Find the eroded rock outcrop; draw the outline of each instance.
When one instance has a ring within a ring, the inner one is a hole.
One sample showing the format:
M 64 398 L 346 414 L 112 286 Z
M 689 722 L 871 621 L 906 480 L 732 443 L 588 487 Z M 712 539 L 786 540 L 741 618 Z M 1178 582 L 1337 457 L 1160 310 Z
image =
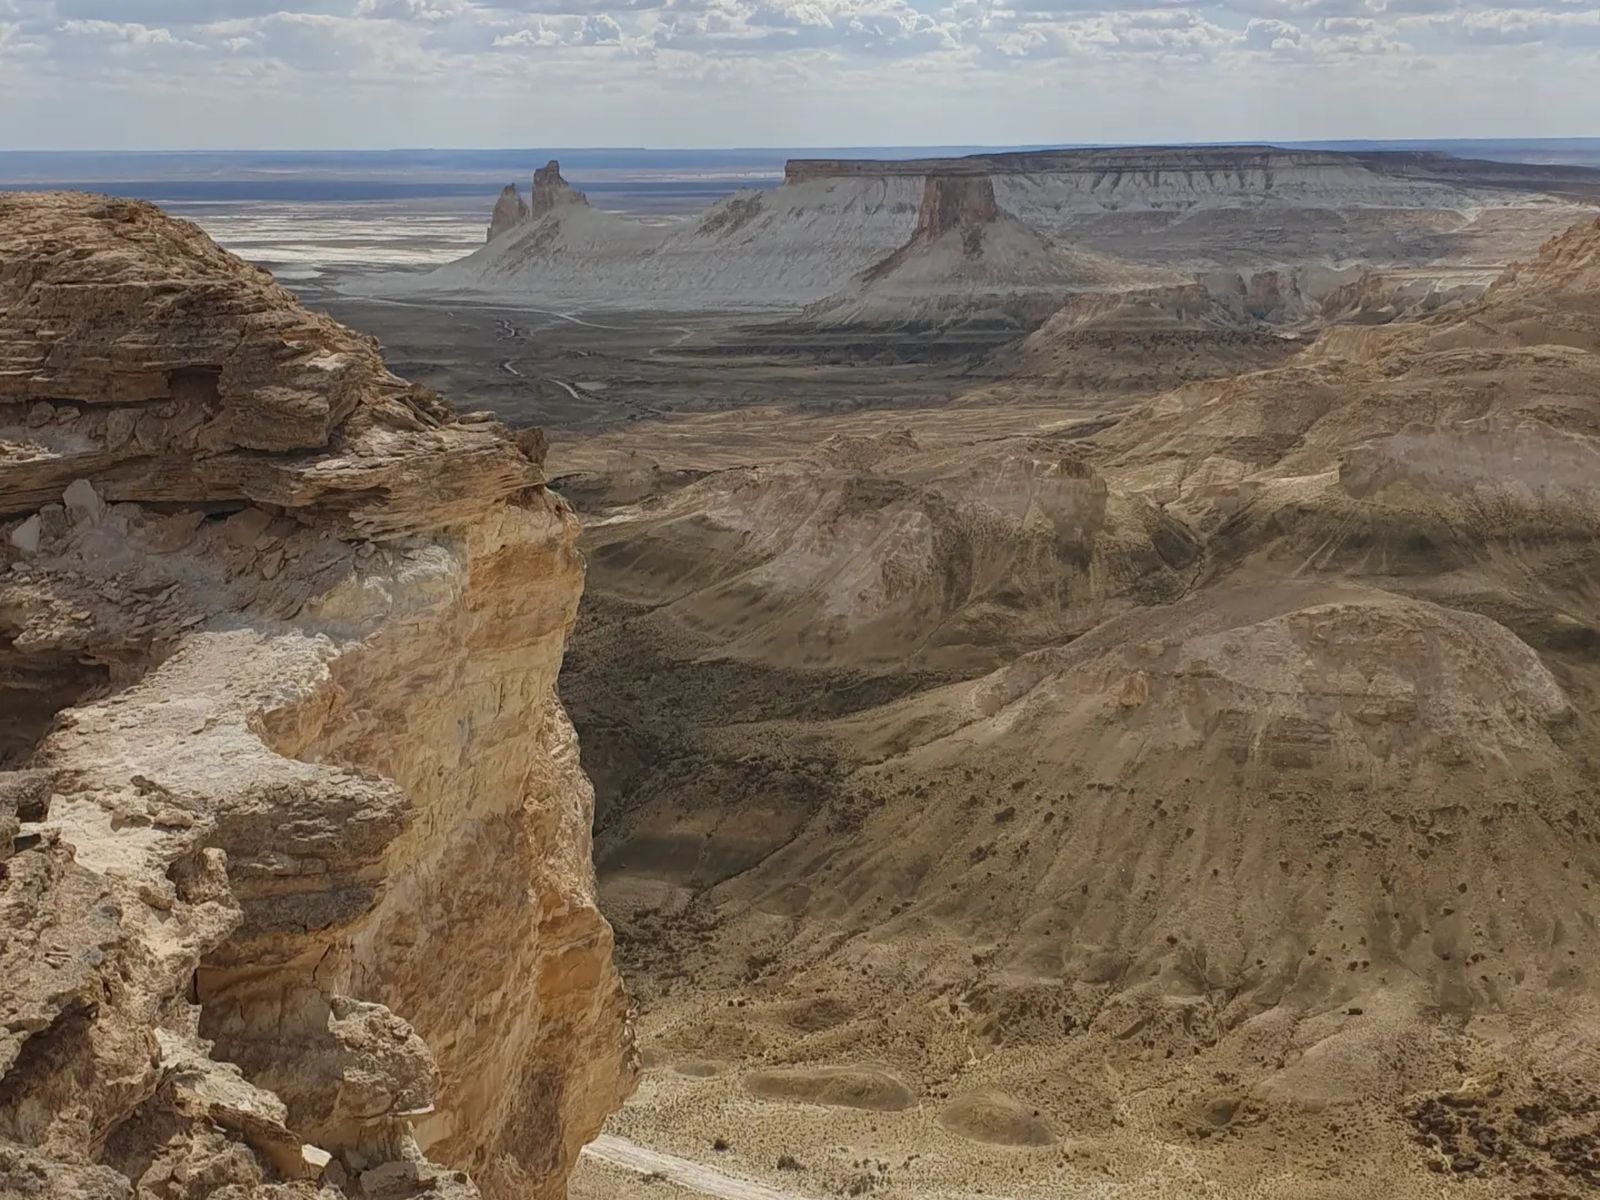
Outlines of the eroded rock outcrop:
M 940 174 L 926 177 L 911 238 L 855 276 L 846 288 L 805 310 L 802 321 L 822 325 L 877 325 L 915 329 L 963 325 L 1026 328 L 1038 324 L 1072 294 L 1087 288 L 1116 289 L 1169 280 L 1168 275 L 1055 241 L 1002 208 L 996 201 L 994 182 L 986 175 Z
M 531 219 L 537 219 L 564 205 L 588 205 L 585 193 L 572 188 L 561 175 L 559 162 L 551 159 L 545 167 L 537 169 L 534 174 L 532 189 Z
M 992 440 L 958 453 L 920 445 L 908 430 L 868 437 L 835 436 L 796 460 L 713 472 L 657 501 L 623 510 L 591 532 L 587 546 L 595 576 L 607 590 L 640 600 L 654 595 L 653 618 L 717 637 L 722 653 L 808 668 L 874 666 L 909 660 L 938 669 L 975 669 L 1021 647 L 1076 636 L 1132 603 L 1181 594 L 1195 567 L 1196 547 L 1152 502 L 1115 495 L 1069 440 L 1041 437 Z M 712 562 L 707 539 L 733 547 Z
M 869 282 L 888 276 L 920 251 L 926 251 L 948 233 L 958 236 L 962 255 L 974 259 L 982 252 L 985 229 L 1000 220 L 1001 213 L 995 199 L 993 183 L 987 176 L 932 175 L 926 179 L 915 228 L 909 241 L 893 254 L 875 264 L 862 274 L 862 279 Z
M 993 183 L 988 176 L 967 177 L 934 175 L 927 178 L 913 238 L 932 239 L 950 230 L 977 231 L 1000 218 L 1000 210 L 995 199 Z
M 514 182 L 503 189 L 493 210 L 486 240 L 491 243 L 506 234 L 512 233 L 564 207 L 588 207 L 586 194 L 573 188 L 561 177 L 559 161 L 551 160 L 545 166 L 534 171 L 531 195 L 532 203 L 525 201 Z
M 0 199 L 0 780 L 0 1193 L 91 1196 L 558 1197 L 577 1151 L 632 1087 L 636 1066 L 608 927 L 595 908 L 589 849 L 590 791 L 553 685 L 583 580 L 571 510 L 542 484 L 542 440 L 451 409 L 388 372 L 374 343 L 302 308 L 268 277 L 147 204 L 65 194 Z
M 1100 148 L 905 160 L 791 160 L 781 187 L 753 187 L 723 197 L 689 220 L 665 222 L 587 207 L 551 164 L 536 174 L 528 220 L 463 258 L 426 271 L 362 277 L 360 291 L 383 296 L 451 295 L 573 309 L 796 310 L 845 295 L 842 311 L 825 315 L 829 324 L 900 319 L 901 298 L 860 311 L 848 296 L 859 275 L 898 251 L 916 232 L 925 194 L 968 198 L 952 207 L 979 217 L 986 206 L 1025 228 L 986 233 L 978 289 L 991 294 L 978 306 L 983 323 L 1017 320 L 1005 288 L 1046 283 L 1058 293 L 1091 287 L 1167 285 L 1200 271 L 1259 272 L 1297 263 L 1332 262 L 1422 268 L 1459 261 L 1498 270 L 1580 216 L 1580 207 L 1552 199 L 1573 197 L 1577 171 L 1600 193 L 1600 172 L 1480 162 L 1436 156 L 1424 165 L 1401 155 L 1224 147 Z M 1166 272 L 1166 278 L 1107 280 L 1083 269 L 1082 254 Z M 938 255 L 934 271 L 958 300 L 973 289 L 969 281 L 950 277 L 959 266 Z M 1066 268 L 1044 243 L 1076 252 Z M 1041 305 L 1028 301 L 1027 324 Z
M 529 206 L 514 183 L 506 185 L 497 201 L 491 217 L 486 240 L 492 241 L 504 234 L 512 231 L 529 220 Z

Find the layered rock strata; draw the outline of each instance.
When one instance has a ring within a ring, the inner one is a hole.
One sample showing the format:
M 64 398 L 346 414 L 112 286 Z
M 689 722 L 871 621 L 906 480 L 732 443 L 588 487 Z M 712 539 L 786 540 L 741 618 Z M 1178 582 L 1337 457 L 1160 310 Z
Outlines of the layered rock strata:
M 845 289 L 804 310 L 802 321 L 825 325 L 856 325 L 935 329 L 965 325 L 1011 329 L 1036 325 L 1058 309 L 1067 297 L 1086 288 L 1114 289 L 1177 279 L 1159 271 L 1135 266 L 1050 239 L 997 204 L 993 180 L 984 175 L 929 175 L 924 182 L 915 227 L 907 241 L 856 275 Z
M 553 685 L 583 580 L 571 510 L 542 483 L 542 439 L 451 408 L 388 372 L 375 344 L 303 309 L 268 277 L 149 205 L 66 194 L 0 199 L 0 780 L 0 1194 L 114 1197 L 559 1197 L 578 1150 L 630 1090 L 637 1069 L 608 927 L 595 908 L 589 848 L 591 793 Z
M 1578 202 L 1600 195 L 1600 171 L 1488 163 L 1456 158 L 1223 146 L 1105 148 L 904 160 L 792 160 L 782 186 L 737 191 L 686 220 L 665 222 L 590 209 L 551 164 L 537 174 L 528 214 L 506 199 L 489 245 L 430 271 L 363 277 L 350 286 L 380 296 L 458 295 L 576 308 L 785 311 L 791 313 L 855 290 L 860 275 L 920 236 L 918 209 L 926 194 L 988 194 L 1013 236 L 982 238 L 998 245 L 983 282 L 1002 289 L 1063 275 L 1049 246 L 1170 273 L 1165 279 L 1114 280 L 1115 287 L 1166 284 L 1212 271 L 1259 272 L 1332 263 L 1419 271 L 1418 286 L 1444 262 L 1482 268 L 1492 275 L 1580 216 Z M 898 312 L 859 311 L 852 301 L 826 322 L 900 321 Z M 1068 290 L 1101 285 L 1069 264 Z M 995 304 L 984 302 L 983 323 L 994 320 Z M 948 277 L 953 264 L 940 261 L 934 274 Z M 949 312 L 930 314 L 943 325 Z
M 1600 190 L 1600 175 L 1591 169 L 1561 165 L 1501 163 L 1434 152 L 1348 151 L 1293 149 L 1264 145 L 1098 147 L 977 154 L 953 158 L 891 159 L 790 159 L 785 164 L 786 184 L 853 178 L 940 175 L 992 176 L 1054 174 L 1080 176 L 1088 190 L 1110 192 L 1173 187 L 1199 195 L 1239 188 L 1292 191 L 1337 180 L 1356 172 L 1427 186 L 1469 184 L 1540 191 L 1592 202 Z

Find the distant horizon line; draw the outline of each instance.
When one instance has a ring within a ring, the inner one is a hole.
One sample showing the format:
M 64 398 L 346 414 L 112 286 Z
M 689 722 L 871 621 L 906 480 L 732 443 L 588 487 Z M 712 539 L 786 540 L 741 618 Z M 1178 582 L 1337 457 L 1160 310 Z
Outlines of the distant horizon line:
M 1334 145 L 1538 143 L 1543 144 L 1600 143 L 1600 134 L 1549 136 L 1472 136 L 1338 137 L 1279 139 L 1267 138 L 1190 141 L 1078 141 L 999 143 L 962 142 L 924 143 L 713 145 L 652 146 L 642 145 L 598 145 L 319 147 L 314 146 L 121 148 L 100 147 L 70 148 L 0 147 L 2 155 L 139 155 L 278 154 L 573 153 L 739 153 L 816 151 L 947 150 L 1013 150 L 1222 147 L 1304 147 Z

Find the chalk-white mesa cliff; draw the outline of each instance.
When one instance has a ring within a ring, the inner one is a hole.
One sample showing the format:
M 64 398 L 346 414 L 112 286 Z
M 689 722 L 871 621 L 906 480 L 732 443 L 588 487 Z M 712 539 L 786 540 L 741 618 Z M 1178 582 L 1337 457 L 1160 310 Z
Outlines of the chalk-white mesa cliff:
M 1263 146 L 1101 148 L 909 160 L 791 160 L 779 188 L 739 191 L 680 221 L 650 224 L 596 208 L 564 181 L 554 161 L 534 173 L 531 203 L 511 184 L 494 207 L 487 243 L 466 257 L 432 270 L 353 280 L 355 290 L 387 294 L 459 295 L 594 308 L 794 311 L 826 300 L 825 323 L 897 321 L 944 314 L 948 295 L 979 296 L 979 310 L 1038 308 L 1046 295 L 1140 285 L 1139 267 L 1183 273 L 1275 269 L 1297 264 L 1395 266 L 1481 260 L 1492 272 L 1577 219 L 1573 188 L 1600 192 L 1600 172 L 1575 182 L 1557 169 L 1477 162 L 1443 156 L 1286 150 Z M 934 244 L 946 225 L 964 227 L 954 247 Z M 988 245 L 972 254 L 972 231 L 982 227 Z M 875 274 L 893 256 L 892 278 Z
M 484 1197 L 554 1200 L 581 1146 L 630 1091 L 638 1068 L 608 927 L 595 906 L 589 838 L 592 797 L 554 683 L 584 577 L 571 510 L 543 485 L 542 439 L 451 408 L 388 372 L 374 343 L 302 308 L 269 278 L 148 205 L 71 194 L 0 199 L 0 1194 L 61 1197 Z

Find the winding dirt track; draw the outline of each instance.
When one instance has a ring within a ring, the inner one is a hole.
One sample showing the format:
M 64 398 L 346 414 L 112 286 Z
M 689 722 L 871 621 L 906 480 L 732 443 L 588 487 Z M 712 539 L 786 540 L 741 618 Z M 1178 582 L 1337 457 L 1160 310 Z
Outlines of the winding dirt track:
M 721 1200 L 810 1200 L 799 1193 L 777 1190 L 762 1184 L 738 1178 L 680 1157 L 655 1151 L 618 1136 L 603 1134 L 583 1149 L 583 1154 L 603 1162 L 645 1175 L 656 1176 L 703 1195 Z

